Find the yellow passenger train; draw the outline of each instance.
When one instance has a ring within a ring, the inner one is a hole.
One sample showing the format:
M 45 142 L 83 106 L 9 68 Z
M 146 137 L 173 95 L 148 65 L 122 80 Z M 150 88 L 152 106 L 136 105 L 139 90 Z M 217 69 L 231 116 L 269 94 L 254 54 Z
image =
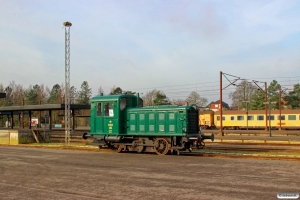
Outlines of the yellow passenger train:
M 222 111 L 223 115 L 222 124 L 223 129 L 233 129 L 237 130 L 244 129 L 265 129 L 270 123 L 271 129 L 280 129 L 284 130 L 293 129 L 300 129 L 300 110 L 271 110 L 270 121 L 269 120 L 269 111 L 267 111 L 267 116 L 265 110 L 249 110 L 247 115 L 246 110 L 226 110 Z M 199 126 L 203 129 L 220 129 L 220 111 L 213 112 L 215 111 L 207 110 L 209 111 L 199 111 Z

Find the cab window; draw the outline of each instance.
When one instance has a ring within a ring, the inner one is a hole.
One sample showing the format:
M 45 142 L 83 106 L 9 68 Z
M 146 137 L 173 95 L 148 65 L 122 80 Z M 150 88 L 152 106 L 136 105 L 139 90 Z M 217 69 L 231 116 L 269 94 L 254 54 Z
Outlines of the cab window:
M 106 102 L 104 105 L 104 116 L 113 117 L 114 115 L 114 103 L 112 102 Z
M 102 103 L 98 102 L 100 103 L 97 103 L 97 116 L 102 116 L 102 105 L 101 107 Z
M 120 110 L 124 110 L 126 108 L 127 104 L 127 100 L 124 96 L 122 99 L 121 97 L 120 104 Z

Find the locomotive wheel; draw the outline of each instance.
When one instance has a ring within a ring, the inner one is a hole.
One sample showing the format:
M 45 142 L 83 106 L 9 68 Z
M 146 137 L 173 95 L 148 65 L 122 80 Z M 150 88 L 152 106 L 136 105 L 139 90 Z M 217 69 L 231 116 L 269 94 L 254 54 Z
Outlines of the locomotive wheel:
M 154 147 L 155 152 L 159 155 L 165 155 L 169 152 L 170 148 L 170 143 L 168 139 L 164 138 L 159 138 L 155 140 Z

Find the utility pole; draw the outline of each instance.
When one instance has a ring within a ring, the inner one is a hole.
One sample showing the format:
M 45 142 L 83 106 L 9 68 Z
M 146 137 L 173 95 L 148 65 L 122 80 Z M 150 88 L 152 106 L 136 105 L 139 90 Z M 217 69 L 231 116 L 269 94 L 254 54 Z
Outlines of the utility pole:
M 65 145 L 68 146 L 69 146 L 70 142 L 70 99 L 70 28 L 72 25 L 72 23 L 68 22 L 64 22 L 63 24 L 65 27 Z
M 231 85 L 232 85 L 236 86 L 235 82 L 241 79 L 239 78 L 241 77 L 237 77 L 229 74 L 226 74 L 221 71 L 220 72 L 220 102 L 219 106 L 220 116 L 220 131 L 222 136 L 224 136 L 223 127 L 223 113 L 222 115 L 223 103 L 222 94 L 223 90 L 230 86 Z M 223 88 L 222 83 L 222 76 L 223 76 L 227 79 L 230 84 Z M 227 77 L 228 76 L 234 77 L 236 78 L 235 80 L 231 82 Z

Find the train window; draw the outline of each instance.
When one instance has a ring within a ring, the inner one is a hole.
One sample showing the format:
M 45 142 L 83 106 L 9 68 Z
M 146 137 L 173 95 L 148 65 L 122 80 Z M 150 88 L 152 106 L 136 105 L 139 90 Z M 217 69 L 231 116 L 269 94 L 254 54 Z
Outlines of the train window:
M 97 116 L 102 116 L 102 108 L 101 110 L 102 106 L 101 108 L 102 103 L 100 102 L 98 103 L 97 104 Z
M 288 120 L 296 120 L 296 115 L 288 115 Z
M 262 115 L 258 115 L 257 118 L 257 120 L 264 120 L 264 116 Z
M 237 116 L 237 120 L 240 121 L 244 120 L 244 116 Z
M 285 115 L 281 115 L 281 120 L 285 120 Z M 280 120 L 280 115 L 278 115 L 277 119 Z
M 230 119 L 232 121 L 234 121 L 234 116 L 231 116 Z
M 274 120 L 274 115 L 269 115 L 268 118 L 270 120 Z
M 222 121 L 224 121 L 226 119 L 225 116 L 222 116 Z M 220 116 L 217 116 L 217 121 L 220 121 Z
M 122 99 L 121 97 L 120 106 L 120 110 L 124 110 L 126 108 L 127 104 L 127 99 L 123 97 Z
M 254 116 L 250 115 L 249 117 L 248 115 L 248 120 L 254 120 Z
M 106 104 L 105 102 L 104 108 L 104 112 L 105 116 L 113 117 L 114 115 L 113 109 L 114 107 L 113 102 L 107 102 Z

